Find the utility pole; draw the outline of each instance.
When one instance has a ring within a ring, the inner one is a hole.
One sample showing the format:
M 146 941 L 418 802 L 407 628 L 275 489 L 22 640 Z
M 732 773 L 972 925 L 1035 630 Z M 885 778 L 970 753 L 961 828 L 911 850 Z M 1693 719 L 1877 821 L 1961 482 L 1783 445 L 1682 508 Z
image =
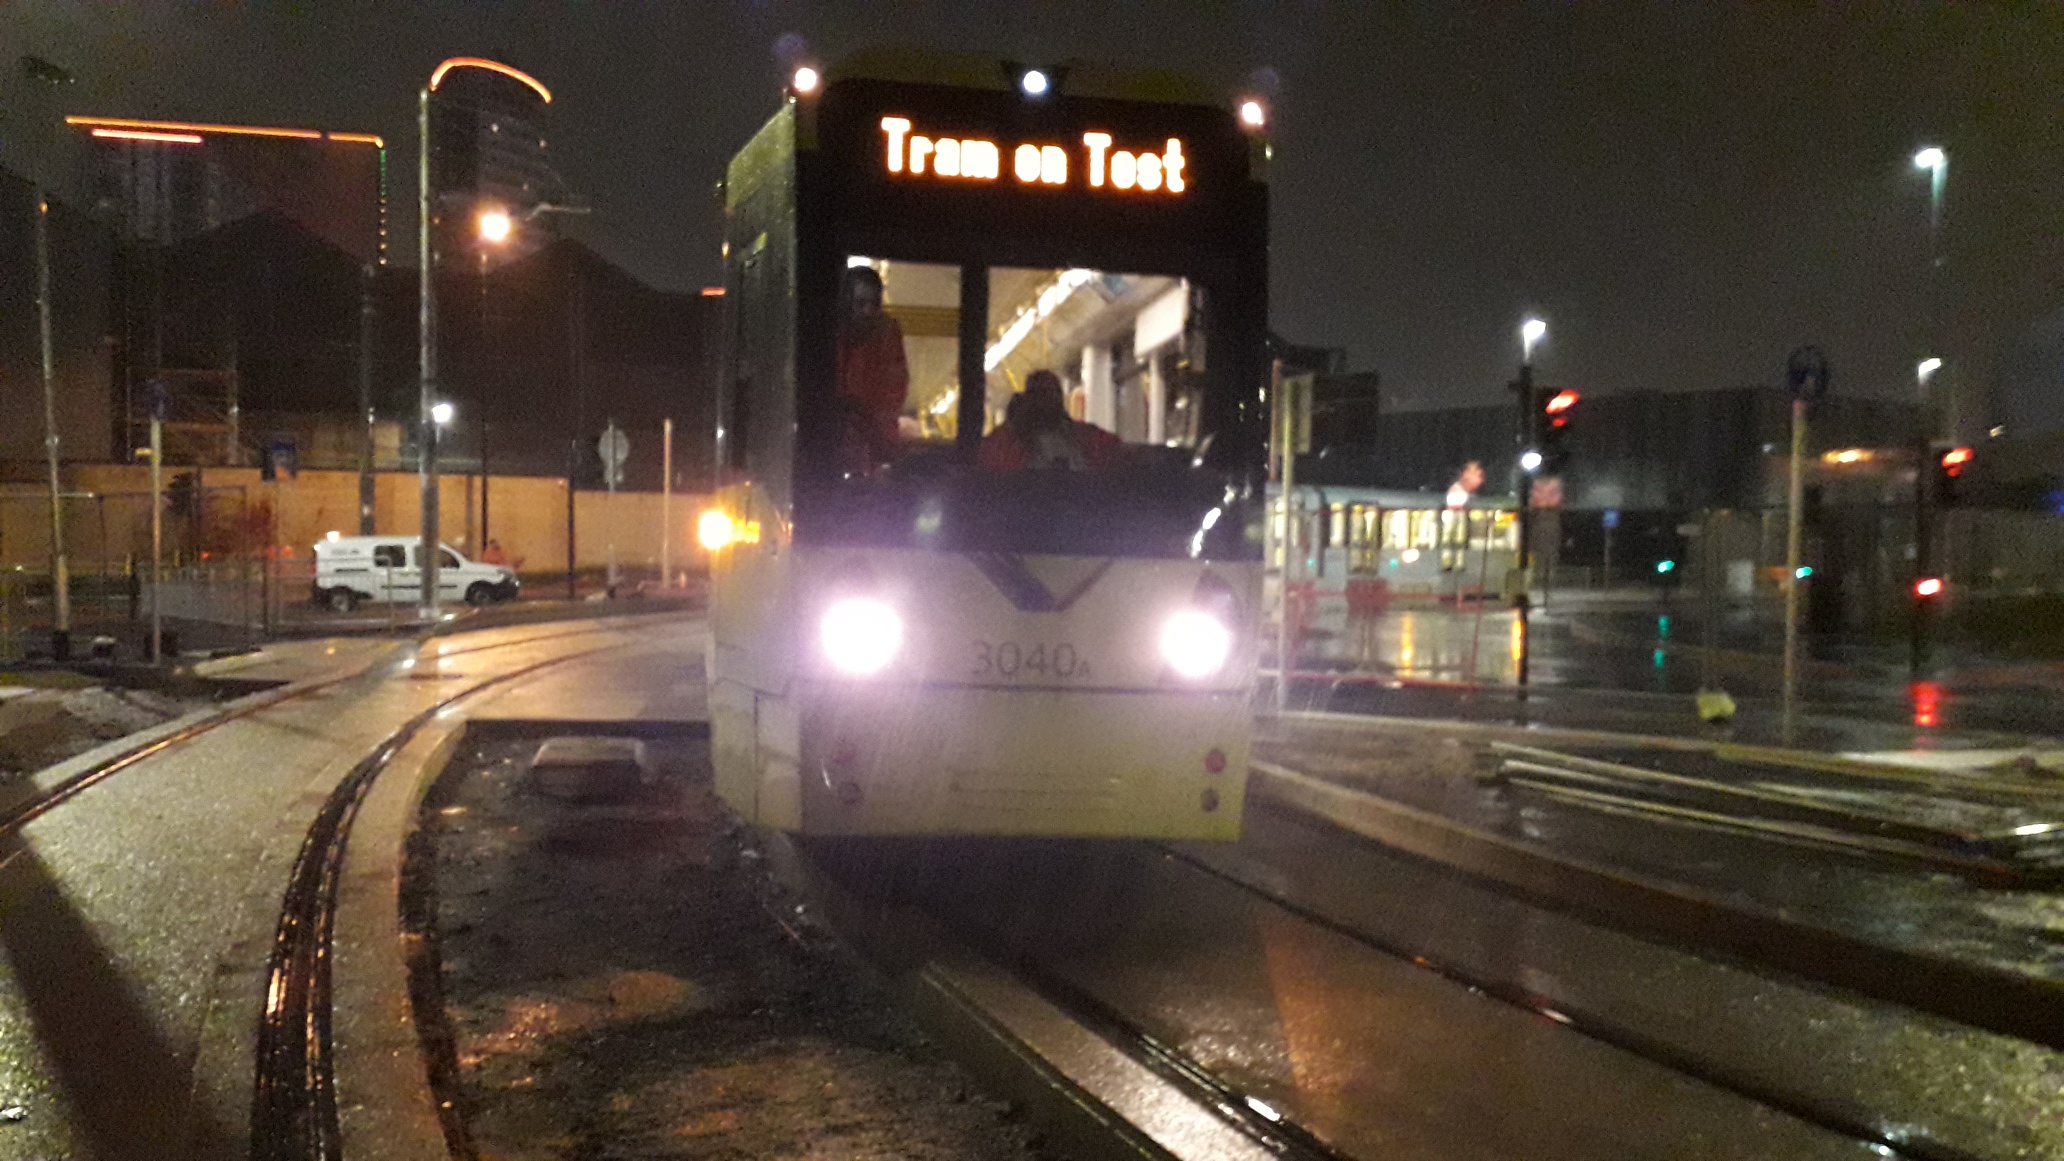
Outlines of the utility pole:
M 37 210 L 35 237 L 37 276 L 37 300 L 50 512 L 50 556 L 54 591 L 51 647 L 53 660 L 62 662 L 70 659 L 70 586 L 64 535 L 60 472 L 60 438 L 56 412 L 56 395 L 52 325 L 51 280 L 48 231 L 49 195 L 39 187 L 35 191 Z
M 663 470 L 661 547 L 661 591 L 671 588 L 671 551 L 673 470 L 672 465 L 673 437 L 673 421 L 670 417 L 663 420 L 662 466 Z
M 1829 369 L 1824 355 L 1817 347 L 1805 346 L 1792 351 L 1786 366 L 1787 384 L 1792 397 L 1786 568 L 1782 581 L 1785 600 L 1785 624 L 1782 696 L 1782 733 L 1785 744 L 1793 744 L 1796 722 L 1798 627 L 1798 611 L 1801 564 L 1804 459 L 1807 436 L 1807 403 L 1823 398 L 1829 386 Z
M 440 529 L 439 488 L 436 460 L 437 434 L 433 416 L 436 366 L 434 269 L 435 261 L 432 210 L 430 127 L 430 89 L 427 84 L 419 91 L 418 129 L 419 135 L 419 489 L 421 513 L 419 605 L 425 618 L 434 619 L 438 614 Z
M 153 665 L 162 663 L 162 599 L 163 509 L 164 495 L 162 470 L 163 456 L 162 430 L 164 414 L 164 394 L 162 384 L 154 383 L 150 430 L 151 541 L 152 549 L 149 657 Z
M 375 420 L 373 401 L 373 366 L 375 355 L 376 315 L 375 297 L 376 283 L 376 265 L 368 261 L 361 271 L 361 298 L 359 315 L 358 404 L 363 427 L 359 460 L 359 534 L 370 535 L 376 533 Z
M 575 429 L 569 443 L 566 492 L 566 594 L 569 601 L 577 598 L 576 495 L 582 436 L 585 426 L 584 344 L 585 284 L 576 257 L 571 260 L 572 304 L 569 319 L 569 368 L 576 408 Z

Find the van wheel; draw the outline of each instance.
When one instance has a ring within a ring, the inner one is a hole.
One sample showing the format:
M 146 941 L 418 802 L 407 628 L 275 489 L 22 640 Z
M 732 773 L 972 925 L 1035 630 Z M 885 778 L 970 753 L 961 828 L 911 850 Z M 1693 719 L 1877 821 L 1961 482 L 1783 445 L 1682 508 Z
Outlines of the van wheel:
M 350 589 L 341 587 L 329 590 L 326 597 L 327 606 L 333 613 L 348 614 L 354 610 L 358 602 L 358 595 Z
M 468 604 L 474 607 L 484 607 L 493 603 L 496 599 L 496 593 L 494 587 L 486 582 L 476 582 L 466 590 L 465 599 Z

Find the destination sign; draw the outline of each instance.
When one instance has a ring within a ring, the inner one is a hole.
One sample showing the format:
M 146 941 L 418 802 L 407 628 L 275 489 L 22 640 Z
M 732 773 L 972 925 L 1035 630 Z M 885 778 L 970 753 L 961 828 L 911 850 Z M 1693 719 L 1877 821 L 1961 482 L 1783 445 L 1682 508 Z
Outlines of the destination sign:
M 1073 143 L 1038 141 L 1003 144 L 984 138 L 920 133 L 909 117 L 887 116 L 880 120 L 885 170 L 901 178 L 977 182 L 1004 181 L 1006 173 L 1021 185 L 1078 186 L 1146 194 L 1182 195 L 1192 187 L 1182 140 L 1171 136 L 1158 145 L 1144 147 L 1132 142 L 1121 143 L 1109 132 L 1090 130 Z

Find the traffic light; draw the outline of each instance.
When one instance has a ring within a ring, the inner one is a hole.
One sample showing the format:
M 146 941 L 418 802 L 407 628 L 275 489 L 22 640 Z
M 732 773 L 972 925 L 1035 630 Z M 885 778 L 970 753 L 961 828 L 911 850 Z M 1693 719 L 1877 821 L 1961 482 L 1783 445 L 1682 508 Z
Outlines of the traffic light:
M 1945 581 L 1939 576 L 1923 576 L 1916 579 L 1913 585 L 1913 591 L 1917 599 L 1924 601 L 1930 601 L 1940 596 L 1945 588 Z
M 1934 497 L 1937 503 L 1946 506 L 1957 503 L 1960 478 L 1973 459 L 1974 453 L 1971 447 L 1959 446 L 1939 450 L 1934 457 L 1933 470 Z
M 1566 389 L 1545 394 L 1539 405 L 1540 414 L 1537 422 L 1542 460 L 1541 470 L 1548 473 L 1560 472 L 1567 459 L 1566 434 L 1580 396 L 1578 392 Z

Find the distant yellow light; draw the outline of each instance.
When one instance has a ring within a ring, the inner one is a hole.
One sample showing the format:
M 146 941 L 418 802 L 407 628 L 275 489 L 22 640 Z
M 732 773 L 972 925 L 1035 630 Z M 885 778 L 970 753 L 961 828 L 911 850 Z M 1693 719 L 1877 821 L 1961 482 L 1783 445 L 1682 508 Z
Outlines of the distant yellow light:
M 737 529 L 735 523 L 727 513 L 717 509 L 705 510 L 698 521 L 697 534 L 699 543 L 708 551 L 717 551 L 731 544 L 736 538 Z
M 1847 465 L 1872 461 L 1874 455 L 1870 450 L 1855 448 L 1827 451 L 1821 456 L 1824 462 Z

